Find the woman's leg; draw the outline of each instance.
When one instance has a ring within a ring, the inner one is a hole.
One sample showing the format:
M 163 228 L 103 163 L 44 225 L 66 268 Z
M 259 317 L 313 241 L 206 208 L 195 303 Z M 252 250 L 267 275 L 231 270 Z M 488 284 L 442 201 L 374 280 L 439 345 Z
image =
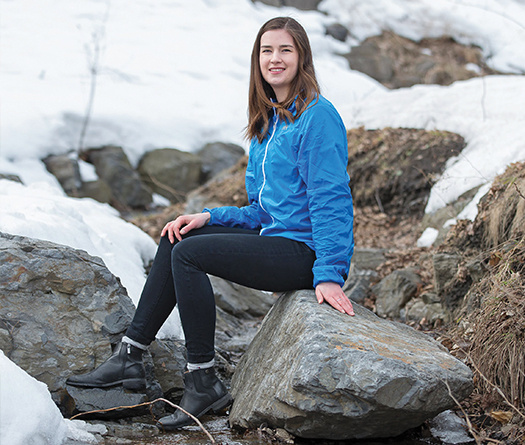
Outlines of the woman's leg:
M 213 292 L 207 274 L 212 274 L 249 287 L 268 290 L 281 291 L 302 288 L 311 288 L 313 280 L 312 268 L 315 257 L 314 252 L 302 243 L 278 237 L 253 236 L 253 234 L 229 233 L 216 233 L 184 239 L 172 249 L 172 270 L 177 298 L 177 302 L 186 339 L 189 365 L 194 364 L 195 370 L 184 373 L 185 390 L 180 406 L 198 418 L 210 410 L 219 410 L 229 405 L 232 399 L 225 386 L 217 377 L 213 367 L 206 366 L 214 359 L 215 304 Z M 173 430 L 193 423 L 192 419 L 181 411 L 177 411 L 173 414 L 162 418 L 158 422 L 164 429 Z
M 82 387 L 109 387 L 119 385 L 132 389 L 143 389 L 146 385 L 145 371 L 142 359 L 143 350 L 153 341 L 158 331 L 175 306 L 176 302 L 172 271 L 171 256 L 173 246 L 167 238 L 162 238 L 152 268 L 145 285 L 135 316 L 123 342 L 118 345 L 111 357 L 93 371 L 80 375 L 72 376 L 67 380 L 67 384 Z M 209 226 L 191 231 L 186 237 L 196 237 L 203 234 L 231 232 L 257 235 L 257 232 L 219 227 Z M 224 394 L 219 399 L 224 397 L 226 402 L 230 399 Z
M 215 311 L 214 295 L 207 274 L 213 275 L 253 288 L 271 291 L 284 291 L 305 288 L 312 288 L 313 282 L 312 266 L 315 260 L 315 253 L 303 243 L 298 242 L 281 237 L 257 236 L 240 233 L 214 233 L 190 237 L 177 244 L 172 251 L 172 269 L 178 306 L 185 335 L 189 363 L 202 363 L 211 361 L 214 357 Z
M 154 340 L 157 333 L 176 305 L 177 301 L 172 270 L 172 250 L 178 243 L 171 244 L 166 236 L 161 238 L 154 261 L 141 295 L 133 320 L 126 333 L 126 337 L 146 346 Z M 258 231 L 215 226 L 207 226 L 191 231 L 182 240 L 203 235 L 228 233 L 257 235 Z

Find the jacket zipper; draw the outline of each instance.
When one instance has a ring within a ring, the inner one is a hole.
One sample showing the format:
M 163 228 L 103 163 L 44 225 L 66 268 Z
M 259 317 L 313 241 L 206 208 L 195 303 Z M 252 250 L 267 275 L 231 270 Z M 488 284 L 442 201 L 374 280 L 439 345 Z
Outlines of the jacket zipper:
M 268 150 L 269 145 L 273 138 L 275 134 L 277 123 L 278 118 L 274 114 L 274 119 L 275 119 L 271 135 L 266 145 L 262 165 L 263 183 L 259 193 L 259 203 L 261 207 L 271 218 L 272 224 L 276 223 L 273 217 L 266 209 L 262 203 L 262 193 L 266 183 L 266 179 L 265 164 L 267 156 Z M 266 229 L 262 229 L 260 233 L 261 234 Z

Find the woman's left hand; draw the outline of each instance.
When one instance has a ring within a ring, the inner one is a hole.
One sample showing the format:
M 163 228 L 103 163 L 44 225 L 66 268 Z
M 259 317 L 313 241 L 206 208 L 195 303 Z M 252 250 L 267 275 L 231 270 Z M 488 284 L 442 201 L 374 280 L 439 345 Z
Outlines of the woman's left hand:
M 348 298 L 344 293 L 340 285 L 333 282 L 324 282 L 318 284 L 315 289 L 317 299 L 320 304 L 325 301 L 340 312 L 353 316 L 355 315 L 352 304 Z

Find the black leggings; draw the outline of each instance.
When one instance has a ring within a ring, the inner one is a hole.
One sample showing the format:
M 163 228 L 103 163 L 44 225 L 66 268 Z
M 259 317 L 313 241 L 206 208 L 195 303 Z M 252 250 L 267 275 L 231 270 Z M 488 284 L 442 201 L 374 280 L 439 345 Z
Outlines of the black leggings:
M 252 288 L 269 291 L 285 291 L 297 289 L 310 289 L 314 286 L 312 269 L 316 254 L 306 244 L 281 237 L 259 236 L 257 231 L 216 226 L 206 226 L 189 232 L 182 241 L 171 244 L 166 235 L 162 237 L 150 272 L 145 285 L 133 320 L 126 334 L 129 338 L 146 345 L 150 344 L 177 303 L 185 336 L 189 363 L 208 362 L 214 358 L 214 343 L 216 314 L 214 295 L 207 273 Z

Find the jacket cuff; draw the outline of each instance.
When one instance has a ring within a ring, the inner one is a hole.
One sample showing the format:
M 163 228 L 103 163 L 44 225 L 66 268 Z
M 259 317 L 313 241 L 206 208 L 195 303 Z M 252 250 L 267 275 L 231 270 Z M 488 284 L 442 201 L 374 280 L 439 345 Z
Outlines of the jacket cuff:
M 206 212 L 210 213 L 210 219 L 207 224 L 208 225 L 213 225 L 214 223 L 214 214 L 213 209 L 205 208 L 204 208 L 201 213 L 205 213 Z
M 313 283 L 314 289 L 319 283 L 326 282 L 333 282 L 338 284 L 342 287 L 344 285 L 346 278 L 341 275 L 336 269 L 332 267 L 328 267 L 316 268 L 314 267 L 313 271 L 314 275 L 314 279 Z

